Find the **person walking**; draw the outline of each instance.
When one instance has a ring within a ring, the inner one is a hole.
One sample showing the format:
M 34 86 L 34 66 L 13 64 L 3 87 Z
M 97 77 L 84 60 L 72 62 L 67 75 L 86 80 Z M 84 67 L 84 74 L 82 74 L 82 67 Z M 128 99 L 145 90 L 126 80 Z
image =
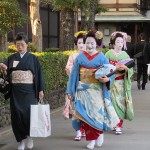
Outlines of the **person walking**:
M 109 77 L 109 79 L 106 75 L 104 78 L 95 79 L 94 72 L 99 69 L 99 67 L 103 66 L 105 64 L 109 64 L 108 60 L 102 52 L 98 52 L 96 48 L 99 42 L 98 43 L 99 39 L 98 33 L 97 35 L 95 31 L 89 30 L 84 40 L 86 47 L 86 51 L 84 51 L 77 56 L 73 66 L 73 68 L 69 77 L 66 93 L 69 99 L 75 103 L 75 109 L 73 123 L 72 123 L 75 130 L 79 130 L 82 125 L 84 129 L 86 134 L 86 140 L 90 142 L 88 143 L 87 147 L 88 149 L 92 149 L 95 147 L 95 143 L 97 146 L 102 146 L 104 139 L 104 135 L 103 131 L 107 131 L 112 129 L 112 128 L 116 126 L 119 121 L 119 119 L 115 111 L 111 101 L 110 98 L 110 91 L 109 89 L 114 78 L 113 76 Z
M 129 56 L 126 52 L 121 50 L 126 48 L 126 41 L 125 41 L 127 36 L 126 33 L 122 32 L 117 32 L 117 31 L 111 34 L 111 42 L 113 45 L 114 49 L 109 50 L 105 55 L 109 60 L 109 62 L 117 68 L 117 72 L 115 74 L 115 78 L 114 82 L 111 87 L 111 97 L 112 103 L 119 117 L 120 121 L 115 128 L 115 131 L 117 135 L 123 134 L 121 129 L 123 125 L 123 120 L 125 119 L 132 120 L 134 117 L 133 106 L 132 102 L 131 87 L 131 78 L 133 74 L 133 68 L 129 68 L 123 64 L 116 65 L 121 60 L 123 60 L 129 58 Z
M 135 45 L 131 43 L 131 36 L 129 35 L 127 35 L 126 42 L 127 51 L 126 49 L 127 54 L 131 57 L 129 58 L 131 58 L 135 57 L 134 56 Z
M 148 66 L 149 65 L 146 65 L 150 63 L 150 44 L 146 43 L 146 37 L 145 33 L 141 33 L 138 38 L 138 43 L 136 45 L 134 58 L 138 59 L 137 60 L 137 86 L 139 90 L 142 88 L 142 90 L 145 90 L 146 84 L 148 80 L 147 70 Z M 141 80 L 142 81 L 142 85 L 141 82 Z M 141 79 L 142 77 L 142 80 Z
M 28 40 L 27 35 L 23 32 L 19 32 L 16 36 L 15 40 L 15 44 L 18 51 L 18 52 L 9 56 L 5 63 L 1 64 L 0 67 L 4 74 L 4 75 L 8 77 L 10 84 L 11 82 L 10 101 L 11 117 L 12 129 L 16 139 L 19 144 L 18 146 L 18 150 L 24 150 L 27 145 L 27 149 L 32 149 L 34 145 L 33 142 L 32 138 L 30 136 L 30 105 L 35 104 L 37 104 L 38 99 L 43 99 L 45 86 L 44 79 L 41 66 L 36 56 L 30 53 L 27 49 L 28 44 Z M 25 144 L 25 138 L 27 141 L 26 146 Z
M 69 56 L 66 67 L 65 69 L 68 76 L 70 75 L 72 68 L 74 64 L 74 62 L 77 56 L 83 51 L 85 51 L 85 45 L 83 39 L 87 32 L 88 31 L 80 31 L 76 33 L 75 32 L 74 40 L 74 44 L 77 46 L 78 50 L 78 51 Z M 78 130 L 76 131 L 76 135 L 74 139 L 77 141 L 80 141 L 82 137 L 85 137 L 85 132 L 83 128 L 81 126 L 80 130 Z

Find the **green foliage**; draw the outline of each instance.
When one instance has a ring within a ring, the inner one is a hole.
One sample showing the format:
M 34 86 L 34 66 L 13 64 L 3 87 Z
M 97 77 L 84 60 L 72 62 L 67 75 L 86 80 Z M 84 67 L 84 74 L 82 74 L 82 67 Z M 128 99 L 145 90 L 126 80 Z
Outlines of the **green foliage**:
M 28 45 L 28 50 L 31 52 L 37 52 L 37 48 L 34 44 L 29 42 Z
M 17 49 L 14 43 L 9 43 L 8 46 L 8 52 L 13 53 L 17 52 Z M 28 50 L 31 52 L 36 52 L 37 51 L 37 47 L 32 43 L 29 42 L 28 45 Z
M 88 0 L 49 0 L 53 6 L 55 11 L 56 9 L 57 11 L 63 9 L 68 9 L 77 10 L 78 9 L 80 5 L 85 5 L 86 7 Z
M 60 88 L 65 88 L 67 83 L 68 77 L 66 74 L 65 69 L 65 68 L 69 55 L 77 51 L 65 51 L 63 52 L 54 52 L 56 53 L 50 52 L 37 52 L 32 54 L 34 54 L 38 57 L 43 69 L 44 77 L 46 85 L 46 90 L 45 92 L 46 94 L 53 90 L 56 90 Z M 1 52 L 0 53 L 0 62 L 2 62 L 12 53 Z M 0 95 L 0 105 L 3 104 L 4 104 L 4 100 Z
M 95 11 L 95 14 L 102 13 L 100 12 L 105 12 L 109 11 L 109 9 L 105 7 L 97 7 Z
M 14 43 L 8 43 L 8 52 L 13 53 L 17 52 L 17 49 Z
M 19 4 L 17 0 L 1 0 L 0 3 L 0 34 L 4 34 L 10 31 L 11 31 L 14 26 L 21 26 L 22 24 L 23 23 L 27 21 L 27 16 L 21 12 Z
M 47 48 L 46 47 L 45 52 L 55 52 L 59 51 L 59 48 Z

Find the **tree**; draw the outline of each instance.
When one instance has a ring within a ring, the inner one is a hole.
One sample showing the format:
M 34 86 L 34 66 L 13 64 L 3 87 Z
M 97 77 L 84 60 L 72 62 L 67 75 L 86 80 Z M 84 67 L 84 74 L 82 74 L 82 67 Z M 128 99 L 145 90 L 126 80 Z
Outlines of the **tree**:
M 0 51 L 6 51 L 7 49 L 7 33 L 11 31 L 13 28 L 13 27 L 17 26 L 21 26 L 25 21 L 26 23 L 27 17 L 25 14 L 23 14 L 19 7 L 18 1 L 16 0 L 1 0 L 0 3 Z
M 78 12 L 78 10 L 82 5 L 82 10 L 83 14 L 82 18 L 81 18 L 83 22 L 82 24 L 85 30 L 86 26 L 86 23 L 84 10 L 86 9 L 88 0 L 50 0 L 52 5 L 53 6 L 55 11 L 60 11 L 60 49 L 63 50 L 69 50 L 74 48 L 74 41 L 75 23 L 75 12 Z
M 42 35 L 42 21 L 41 23 L 39 8 L 40 10 L 40 0 L 30 0 L 30 19 L 32 31 L 32 43 L 36 46 L 38 51 L 42 51 L 43 46 L 42 45 L 43 40 Z
M 89 11 L 88 10 L 89 14 L 88 19 L 89 17 L 88 22 L 88 30 L 91 29 L 95 29 L 95 15 L 101 12 L 105 12 L 108 11 L 108 8 L 103 7 L 99 7 L 98 4 L 99 4 L 99 0 L 89 0 L 89 9 L 88 7 Z

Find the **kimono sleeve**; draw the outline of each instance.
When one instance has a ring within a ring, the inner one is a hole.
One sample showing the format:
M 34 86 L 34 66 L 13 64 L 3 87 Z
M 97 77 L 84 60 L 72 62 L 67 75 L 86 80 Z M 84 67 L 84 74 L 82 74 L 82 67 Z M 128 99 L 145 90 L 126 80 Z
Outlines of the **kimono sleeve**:
M 68 59 L 67 64 L 65 69 L 68 76 L 69 76 L 73 67 L 74 62 L 73 55 L 70 55 Z
M 69 78 L 66 91 L 66 94 L 72 94 L 74 98 L 76 91 L 76 90 L 79 80 L 79 63 L 77 58 L 74 63 L 74 66 L 73 67 L 70 75 Z
M 43 74 L 42 68 L 39 62 L 38 58 L 36 58 L 35 65 L 36 66 L 35 73 L 35 80 L 36 94 L 38 97 L 38 92 L 39 92 L 45 89 L 44 75 Z

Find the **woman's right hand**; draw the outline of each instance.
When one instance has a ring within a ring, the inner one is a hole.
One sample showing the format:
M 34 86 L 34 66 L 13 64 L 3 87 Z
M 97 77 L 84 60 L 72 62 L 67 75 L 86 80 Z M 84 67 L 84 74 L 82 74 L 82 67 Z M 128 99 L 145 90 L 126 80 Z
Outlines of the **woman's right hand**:
M 0 63 L 0 67 L 2 71 L 6 71 L 7 70 L 7 66 L 3 63 Z
M 72 94 L 67 94 L 69 100 L 72 101 L 72 96 L 73 98 Z

